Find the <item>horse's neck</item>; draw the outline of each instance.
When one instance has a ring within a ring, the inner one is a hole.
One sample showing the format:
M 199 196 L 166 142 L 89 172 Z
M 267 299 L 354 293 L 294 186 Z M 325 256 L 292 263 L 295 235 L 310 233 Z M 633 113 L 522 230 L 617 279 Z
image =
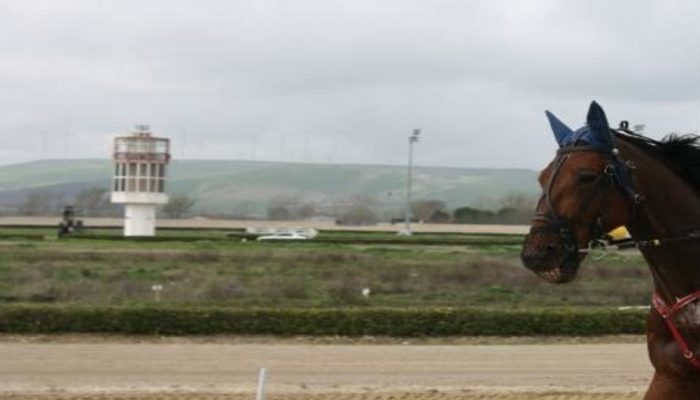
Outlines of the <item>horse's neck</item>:
M 636 218 L 629 227 L 632 235 L 636 240 L 660 239 L 662 244 L 657 247 L 645 247 L 641 249 L 653 273 L 656 289 L 670 298 L 684 296 L 693 291 L 700 290 L 700 239 L 685 240 L 688 234 L 695 231 L 700 232 L 700 196 L 697 191 L 658 160 L 627 143 L 620 143 L 620 148 L 624 157 L 637 165 L 633 173 L 635 189 L 644 197 L 644 202 L 638 206 Z M 663 241 L 670 238 L 675 240 Z

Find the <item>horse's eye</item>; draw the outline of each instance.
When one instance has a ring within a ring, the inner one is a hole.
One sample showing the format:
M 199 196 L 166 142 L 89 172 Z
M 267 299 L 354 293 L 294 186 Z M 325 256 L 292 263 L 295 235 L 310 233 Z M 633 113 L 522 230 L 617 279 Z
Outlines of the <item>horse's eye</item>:
M 588 184 L 592 183 L 597 180 L 598 176 L 597 174 L 589 173 L 582 173 L 584 174 L 580 174 L 577 178 L 579 183 Z

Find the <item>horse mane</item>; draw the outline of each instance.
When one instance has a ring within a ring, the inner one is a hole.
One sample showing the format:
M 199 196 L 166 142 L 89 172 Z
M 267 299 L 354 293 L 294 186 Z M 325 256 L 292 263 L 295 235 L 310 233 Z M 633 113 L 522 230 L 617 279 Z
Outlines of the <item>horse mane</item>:
M 623 140 L 633 145 L 662 162 L 675 173 L 700 192 L 700 136 L 692 134 L 683 134 L 671 133 L 660 140 L 656 140 L 634 133 L 627 131 L 615 131 L 615 137 Z

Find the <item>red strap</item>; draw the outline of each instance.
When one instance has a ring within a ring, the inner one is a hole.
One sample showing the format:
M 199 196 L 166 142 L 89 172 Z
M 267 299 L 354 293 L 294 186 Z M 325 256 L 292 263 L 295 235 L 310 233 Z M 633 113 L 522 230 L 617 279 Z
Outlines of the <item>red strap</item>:
M 698 290 L 682 298 L 678 299 L 677 300 L 675 304 L 671 307 L 671 314 L 675 314 L 676 312 L 699 298 L 700 298 L 700 290 Z
M 663 319 L 671 332 L 679 347 L 683 355 L 691 365 L 700 370 L 700 358 L 698 358 L 690 348 L 687 342 L 677 327 L 672 318 L 678 311 L 692 302 L 700 298 L 700 290 L 679 299 L 670 308 L 656 292 L 653 296 L 652 301 L 653 306 Z

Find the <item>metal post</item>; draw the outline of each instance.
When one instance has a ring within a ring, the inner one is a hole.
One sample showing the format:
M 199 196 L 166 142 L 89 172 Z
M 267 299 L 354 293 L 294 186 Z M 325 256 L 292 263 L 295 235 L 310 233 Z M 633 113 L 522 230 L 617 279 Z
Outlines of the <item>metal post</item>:
M 258 383 L 256 396 L 256 400 L 265 400 L 266 398 L 266 369 L 261 367 L 259 372 L 258 379 Z
M 412 168 L 413 148 L 413 144 L 419 141 L 420 129 L 414 129 L 413 133 L 409 138 L 409 151 L 408 158 L 407 181 L 406 201 L 405 216 L 405 228 L 402 234 L 408 236 L 412 234 L 410 226 L 411 214 L 411 202 L 412 180 Z

